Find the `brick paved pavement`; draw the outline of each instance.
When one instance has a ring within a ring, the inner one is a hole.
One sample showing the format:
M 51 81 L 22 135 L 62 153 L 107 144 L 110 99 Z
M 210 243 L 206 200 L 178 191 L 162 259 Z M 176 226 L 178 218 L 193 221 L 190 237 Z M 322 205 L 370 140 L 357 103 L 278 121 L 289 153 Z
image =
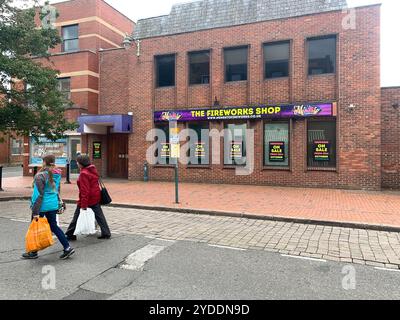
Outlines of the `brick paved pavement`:
M 400 192 L 377 192 L 319 189 L 291 188 L 259 186 L 198 184 L 181 183 L 180 194 L 181 205 L 174 204 L 174 183 L 153 182 L 147 183 L 122 180 L 108 180 L 106 182 L 115 203 L 140 205 L 154 207 L 167 207 L 175 209 L 188 209 L 245 214 L 256 216 L 264 216 L 336 222 L 343 222 L 400 227 Z M 29 196 L 31 192 L 30 186 L 33 178 L 28 177 L 4 178 L 4 186 L 5 192 L 0 192 L 0 197 L 11 196 Z M 62 194 L 64 199 L 77 199 L 77 188 L 74 181 L 72 185 L 62 185 Z
M 146 210 L 115 208 L 105 208 L 105 212 L 111 228 L 113 232 L 118 233 L 140 235 L 172 240 L 188 240 L 222 246 L 244 249 L 273 251 L 278 253 L 359 264 L 396 269 L 400 269 L 400 233 L 376 231 L 357 229 L 279 222 L 240 218 L 189 214 Z M 28 221 L 29 215 L 29 209 L 26 201 L 0 202 L 0 217 Z M 70 204 L 67 211 L 61 218 L 61 224 L 65 226 L 70 221 L 74 208 Z

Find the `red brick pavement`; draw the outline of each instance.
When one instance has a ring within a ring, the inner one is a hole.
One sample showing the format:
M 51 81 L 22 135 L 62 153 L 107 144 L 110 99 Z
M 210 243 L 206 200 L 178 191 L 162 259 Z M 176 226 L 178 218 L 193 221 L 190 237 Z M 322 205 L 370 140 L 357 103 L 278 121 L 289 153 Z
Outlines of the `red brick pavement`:
M 400 227 L 400 192 L 377 192 L 319 189 L 232 185 L 197 184 L 184 183 L 180 184 L 180 205 L 175 204 L 174 189 L 174 183 L 156 182 L 136 182 L 117 180 L 105 180 L 106 184 L 115 204 L 141 205 L 145 206 L 177 208 L 247 214 L 258 216 L 274 216 L 303 219 L 367 224 Z M 31 188 L 32 178 L 26 177 L 4 179 L 4 192 L 0 192 L 0 197 L 27 196 L 31 195 Z M 74 180 L 71 185 L 62 184 L 62 198 L 71 200 L 77 198 L 77 187 Z

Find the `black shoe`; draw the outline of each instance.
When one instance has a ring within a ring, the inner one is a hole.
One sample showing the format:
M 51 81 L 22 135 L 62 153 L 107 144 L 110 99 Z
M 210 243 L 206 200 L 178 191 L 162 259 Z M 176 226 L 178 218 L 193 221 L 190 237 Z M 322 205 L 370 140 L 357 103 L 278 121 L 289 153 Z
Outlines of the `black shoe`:
M 100 236 L 96 239 L 103 240 L 107 240 L 111 239 L 111 235 L 109 236 L 102 236 L 104 235 Z
M 60 259 L 64 260 L 67 259 L 75 253 L 75 250 L 72 248 L 70 248 L 66 250 L 65 249 L 62 255 L 61 254 Z
M 77 241 L 77 236 L 73 235 L 74 236 L 67 236 L 67 240 L 70 241 Z
M 33 252 L 29 253 L 24 253 L 22 256 L 23 259 L 37 259 L 38 257 L 38 253 L 36 252 Z

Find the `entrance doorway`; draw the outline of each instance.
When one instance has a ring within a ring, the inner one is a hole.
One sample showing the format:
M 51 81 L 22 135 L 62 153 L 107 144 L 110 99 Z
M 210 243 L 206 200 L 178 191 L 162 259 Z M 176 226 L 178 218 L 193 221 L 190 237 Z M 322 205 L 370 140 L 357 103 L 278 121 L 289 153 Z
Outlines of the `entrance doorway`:
M 108 177 L 114 178 L 127 179 L 128 177 L 128 139 L 129 135 L 125 134 L 108 134 L 108 159 L 107 164 Z

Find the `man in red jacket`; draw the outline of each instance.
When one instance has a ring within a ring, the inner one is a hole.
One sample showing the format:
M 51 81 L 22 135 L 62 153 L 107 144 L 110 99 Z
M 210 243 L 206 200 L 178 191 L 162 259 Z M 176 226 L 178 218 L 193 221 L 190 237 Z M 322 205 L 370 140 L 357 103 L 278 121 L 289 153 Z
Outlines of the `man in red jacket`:
M 101 235 L 98 239 L 111 239 L 111 233 L 105 217 L 100 204 L 101 202 L 101 196 L 99 182 L 99 175 L 95 166 L 91 164 L 90 158 L 86 155 L 79 155 L 77 160 L 80 170 L 80 174 L 77 183 L 79 190 L 79 199 L 77 203 L 77 207 L 72 221 L 69 226 L 66 233 L 68 240 L 73 241 L 77 239 L 74 234 L 77 222 L 81 209 L 86 211 L 88 207 L 94 211 L 96 220 L 101 230 Z

